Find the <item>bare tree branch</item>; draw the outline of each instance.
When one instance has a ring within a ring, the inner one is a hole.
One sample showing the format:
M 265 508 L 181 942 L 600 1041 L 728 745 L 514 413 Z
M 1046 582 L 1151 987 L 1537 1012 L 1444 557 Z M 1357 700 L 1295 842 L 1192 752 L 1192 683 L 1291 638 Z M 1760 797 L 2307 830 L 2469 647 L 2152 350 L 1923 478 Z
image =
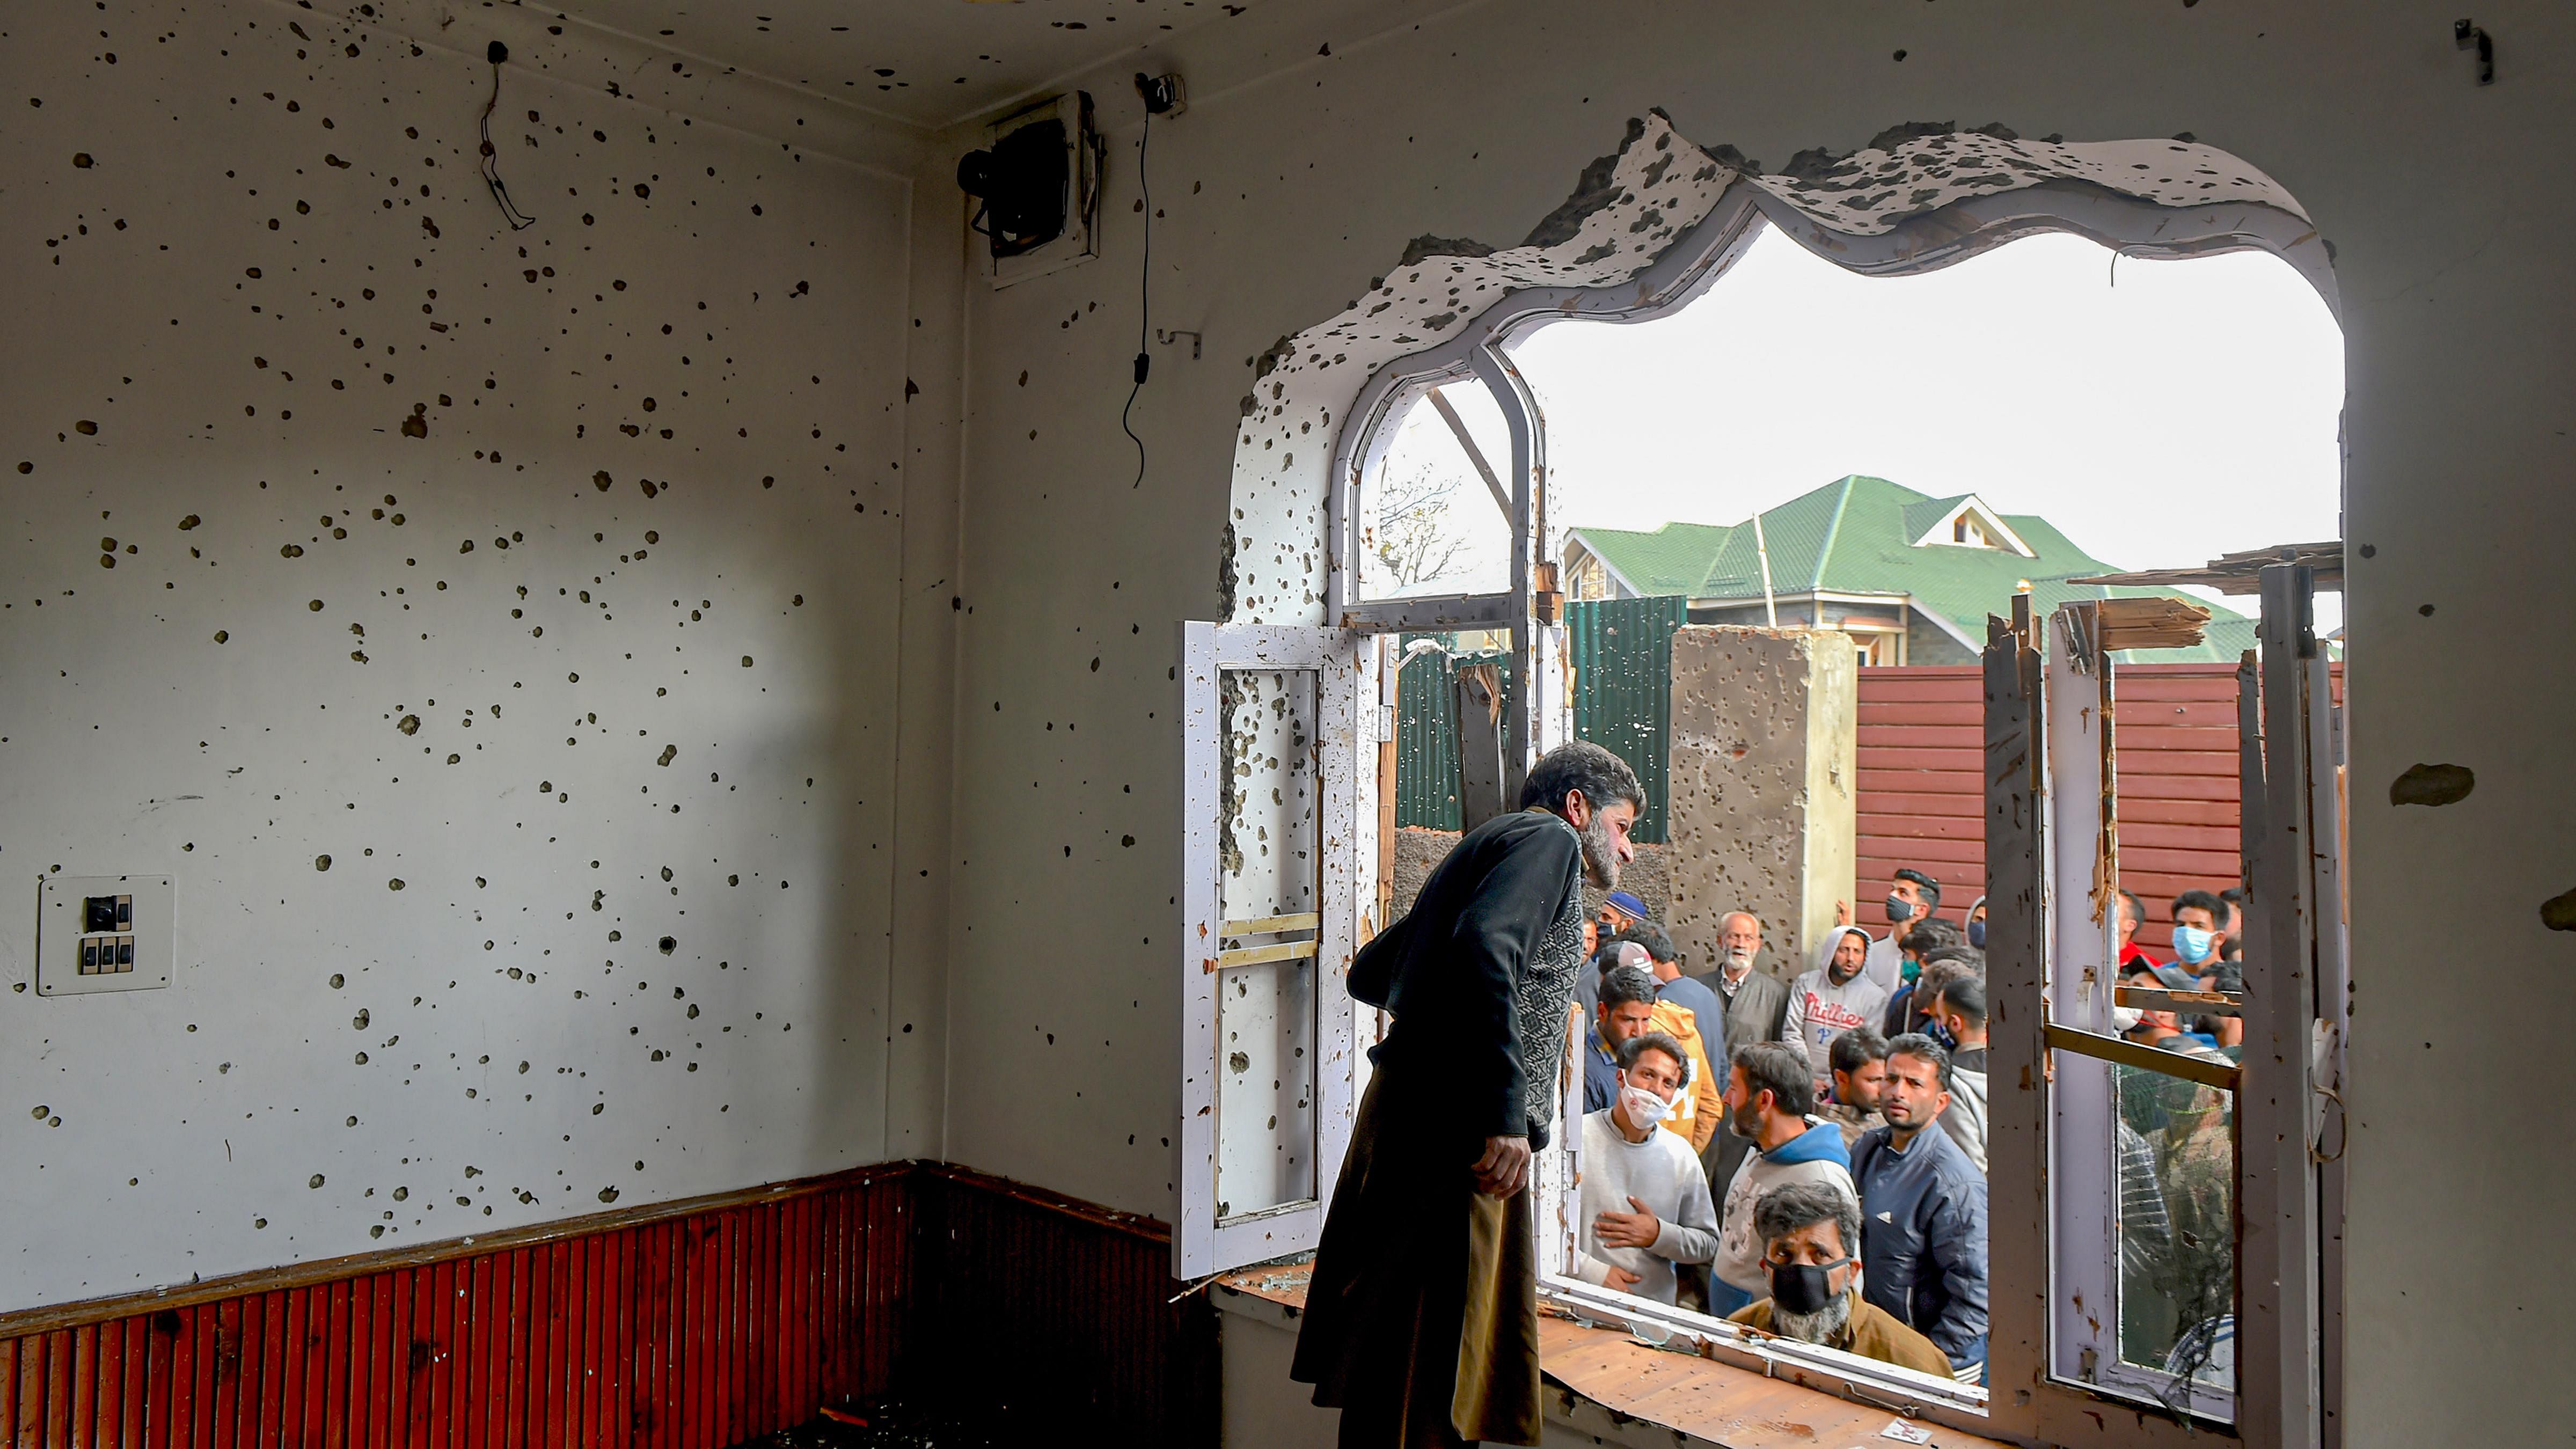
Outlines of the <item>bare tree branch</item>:
M 1378 482 L 1373 505 L 1376 520 L 1366 543 L 1398 588 L 1438 579 L 1460 562 L 1468 544 L 1451 517 L 1453 496 L 1461 486 L 1459 478 L 1442 476 L 1426 461 L 1403 474 L 1384 473 Z

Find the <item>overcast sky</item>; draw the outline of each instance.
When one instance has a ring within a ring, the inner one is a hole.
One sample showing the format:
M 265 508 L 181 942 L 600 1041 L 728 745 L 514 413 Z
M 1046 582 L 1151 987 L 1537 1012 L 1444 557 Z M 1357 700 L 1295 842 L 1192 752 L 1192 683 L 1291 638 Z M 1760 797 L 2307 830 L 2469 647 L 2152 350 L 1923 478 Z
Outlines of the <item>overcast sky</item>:
M 1841 270 L 1771 230 L 1704 296 L 1672 317 L 1631 327 L 1566 322 L 1524 337 L 1515 354 L 1545 407 L 1555 524 L 1648 529 L 1671 520 L 1731 524 L 1851 472 L 1881 476 L 1936 497 L 1975 491 L 2003 512 L 2041 514 L 2093 555 L 2127 569 L 2195 565 L 2229 551 L 2339 537 L 2338 417 L 2343 389 L 2340 334 L 2320 297 L 2283 262 L 2255 252 L 2168 263 L 2122 258 L 2073 235 L 2037 236 L 1922 277 L 1871 280 Z M 1499 516 L 1471 476 L 1457 501 L 1483 563 L 1457 572 L 1496 575 L 1507 549 Z M 1459 466 L 1442 423 L 1417 407 L 1389 460 L 1399 469 L 1417 457 Z M 1475 388 L 1450 390 L 1499 467 L 1508 466 L 1499 417 Z M 2339 599 L 2320 598 L 2321 623 L 2339 619 Z

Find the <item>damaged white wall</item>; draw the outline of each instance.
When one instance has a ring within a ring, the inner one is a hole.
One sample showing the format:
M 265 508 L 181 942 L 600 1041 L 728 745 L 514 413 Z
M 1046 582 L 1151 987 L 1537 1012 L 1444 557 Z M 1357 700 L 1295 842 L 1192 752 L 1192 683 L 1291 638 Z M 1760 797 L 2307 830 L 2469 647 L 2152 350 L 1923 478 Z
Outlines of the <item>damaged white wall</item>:
M 971 295 L 967 601 L 960 688 L 959 923 L 952 968 L 954 999 L 1005 1047 L 951 1083 L 952 1155 L 1123 1207 L 1170 1216 L 1177 1063 L 1169 897 L 1176 876 L 1170 618 L 1215 617 L 1228 601 L 1273 620 L 1315 616 L 1320 468 L 1302 482 L 1267 461 L 1293 448 L 1301 473 L 1329 453 L 1327 428 L 1244 443 L 1238 406 L 1274 342 L 1344 312 L 1424 234 L 1512 245 L 1565 199 L 1578 171 L 1655 106 L 1689 139 L 1780 163 L 1802 147 L 1856 148 L 1893 123 L 1938 118 L 2093 141 L 2193 134 L 2276 177 L 2335 246 L 2349 361 L 2354 913 L 2351 1444 L 2539 1437 L 2576 1272 L 2550 1255 L 2464 1253 L 2438 1225 L 2472 1210 L 2482 1222 L 2545 1225 L 2563 1195 L 2512 1112 L 2576 1012 L 2560 986 L 2576 937 L 2544 924 L 2543 905 L 2576 886 L 2563 801 L 2576 792 L 2559 701 L 2529 673 L 2529 639 L 2492 621 L 2567 617 L 2576 604 L 2556 543 L 2576 522 L 2563 474 L 2572 296 L 2558 275 L 2576 207 L 2547 160 L 2576 137 L 2561 98 L 2576 62 L 2576 22 L 2562 8 L 2510 3 L 2476 18 L 2498 41 L 2500 84 L 2480 89 L 2444 15 L 2388 2 L 2311 16 L 2216 5 L 2088 8 L 1867 3 L 1819 27 L 1809 6 L 1646 4 L 1610 17 L 1535 0 L 1269 15 L 1174 44 L 1197 101 L 1152 136 L 1155 324 L 1206 331 L 1205 361 L 1163 347 L 1136 414 L 1153 453 L 1142 488 L 1118 421 L 1136 335 L 1135 107 L 1121 68 L 1091 77 L 1113 132 L 1105 262 L 999 294 Z M 2436 810 L 2385 805 L 2385 784 L 2417 761 L 2464 763 L 2481 777 L 2473 798 Z
M 890 1040 L 903 1041 L 936 967 L 891 968 L 899 610 L 907 451 L 943 447 L 905 434 L 910 186 L 856 130 L 771 93 L 543 33 L 533 12 L 412 29 L 258 1 L 156 3 L 17 8 L 3 28 L 0 383 L 0 872 L 16 883 L 0 938 L 0 1219 L 0 1308 L 23 1307 L 750 1185 L 935 1149 L 935 1059 L 917 1057 L 889 1107 Z M 178 972 L 167 990 L 42 999 L 31 987 L 38 875 L 174 874 Z M 535 225 L 513 233 L 476 170 L 487 34 L 518 44 L 491 126 L 500 172 Z M 735 110 L 866 164 L 719 123 Z M 923 759 L 944 754 L 944 698 L 929 727 Z

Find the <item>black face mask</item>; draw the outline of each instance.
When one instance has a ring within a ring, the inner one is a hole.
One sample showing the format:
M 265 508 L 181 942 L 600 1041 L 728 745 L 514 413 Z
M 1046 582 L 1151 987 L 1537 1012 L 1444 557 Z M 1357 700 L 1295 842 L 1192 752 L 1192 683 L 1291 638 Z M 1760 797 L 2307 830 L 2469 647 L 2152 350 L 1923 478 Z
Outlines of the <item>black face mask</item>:
M 1765 1263 L 1774 1302 L 1781 1310 L 1802 1315 L 1819 1313 L 1833 1300 L 1828 1275 L 1834 1269 L 1848 1264 L 1853 1260 L 1847 1258 L 1828 1264 L 1820 1265 Z

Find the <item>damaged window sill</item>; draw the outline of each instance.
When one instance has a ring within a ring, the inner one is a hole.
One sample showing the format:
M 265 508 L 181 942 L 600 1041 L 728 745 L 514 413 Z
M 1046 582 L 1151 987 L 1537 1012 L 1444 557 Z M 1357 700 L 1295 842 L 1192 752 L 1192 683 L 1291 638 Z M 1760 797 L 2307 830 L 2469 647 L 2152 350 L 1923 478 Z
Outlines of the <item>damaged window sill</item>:
M 1615 1445 L 1642 1426 L 1679 1435 L 1678 1444 L 1736 1449 L 1766 1449 L 1775 1445 L 1847 1445 L 1921 1443 L 1948 1449 L 2002 1449 L 2001 1442 L 1919 1420 L 1901 1420 L 1886 1410 L 1685 1353 L 1658 1350 L 1618 1330 L 1594 1327 L 1542 1308 L 1539 1348 L 1548 1420 Z M 1294 1333 L 1304 1312 L 1308 1266 L 1251 1268 L 1220 1276 L 1209 1286 L 1210 1298 L 1221 1310 Z M 1917 1441 L 1881 1437 L 1896 1422 L 1929 1435 Z

